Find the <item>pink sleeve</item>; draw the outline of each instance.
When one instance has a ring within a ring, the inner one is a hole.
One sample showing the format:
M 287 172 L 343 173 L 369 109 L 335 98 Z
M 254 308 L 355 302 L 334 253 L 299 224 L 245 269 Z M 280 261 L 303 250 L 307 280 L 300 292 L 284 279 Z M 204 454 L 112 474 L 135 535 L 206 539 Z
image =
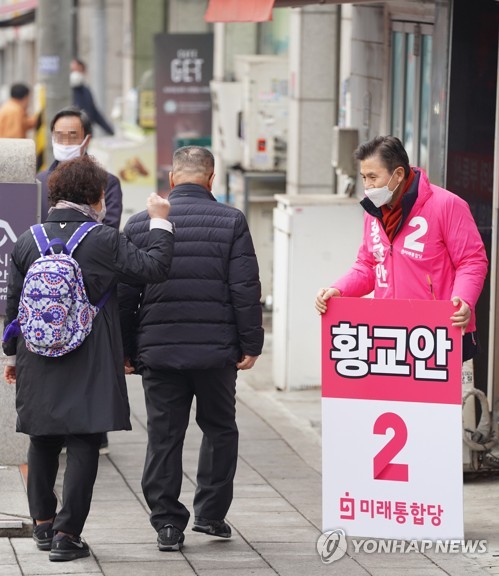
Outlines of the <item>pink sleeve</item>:
M 452 296 L 458 296 L 474 309 L 483 287 L 488 269 L 488 261 L 483 242 L 468 205 L 464 200 L 458 198 L 447 206 L 443 214 L 447 249 L 456 271 Z

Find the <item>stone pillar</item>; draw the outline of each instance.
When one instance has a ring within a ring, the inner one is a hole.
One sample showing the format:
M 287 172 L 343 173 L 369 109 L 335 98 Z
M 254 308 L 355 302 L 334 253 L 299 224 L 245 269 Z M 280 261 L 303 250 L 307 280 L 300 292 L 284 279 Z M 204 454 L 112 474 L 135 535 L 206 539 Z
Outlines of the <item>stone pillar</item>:
M 46 142 L 51 143 L 50 122 L 54 115 L 62 108 L 69 105 L 72 100 L 72 95 L 69 82 L 71 51 L 71 9 L 71 3 L 66 0 L 39 0 L 36 12 L 36 19 L 37 39 L 36 44 L 37 52 L 38 72 L 37 81 L 46 87 L 46 106 L 45 110 L 46 126 Z M 52 161 L 52 150 L 50 144 L 46 149 L 46 164 L 50 165 Z
M 291 14 L 289 55 L 290 61 L 290 117 L 289 124 L 287 194 L 313 194 L 333 192 L 333 170 L 331 162 L 332 146 L 332 130 L 337 114 L 337 58 L 338 28 L 337 23 L 338 7 L 329 5 L 325 6 L 314 5 L 309 7 L 293 10 Z
M 1 372 L 0 385 L 0 466 L 25 464 L 27 457 L 27 450 L 29 439 L 27 435 L 14 432 L 16 431 L 15 385 L 8 385 L 3 378 L 3 361 L 0 365 Z M 29 139 L 2 139 L 0 149 L 0 186 L 5 182 L 34 183 L 36 171 L 36 158 L 34 141 Z M 0 317 L 1 328 L 3 332 L 4 317 Z
M 168 32 L 173 33 L 199 33 L 208 32 L 212 30 L 211 24 L 207 23 L 204 19 L 204 15 L 207 7 L 207 0 L 171 0 L 168 4 Z
M 116 99 L 126 96 L 126 91 L 133 86 L 132 29 L 131 23 L 133 18 L 132 4 L 130 0 L 80 0 L 78 10 L 78 55 L 87 65 L 87 81 L 91 89 L 97 106 L 107 121 L 113 125 L 111 114 Z M 97 135 L 105 134 L 100 127 L 94 126 Z

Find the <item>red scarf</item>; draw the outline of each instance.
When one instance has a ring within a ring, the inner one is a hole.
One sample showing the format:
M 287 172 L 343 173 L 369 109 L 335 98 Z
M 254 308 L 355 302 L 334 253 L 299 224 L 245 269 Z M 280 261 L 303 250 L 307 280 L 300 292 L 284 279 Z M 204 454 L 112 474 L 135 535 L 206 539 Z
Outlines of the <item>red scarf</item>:
M 402 193 L 395 204 L 390 209 L 387 205 L 383 205 L 381 208 L 383 216 L 382 218 L 384 227 L 391 244 L 398 226 L 402 218 L 402 198 L 410 187 L 414 179 L 415 175 L 412 169 L 411 169 Z

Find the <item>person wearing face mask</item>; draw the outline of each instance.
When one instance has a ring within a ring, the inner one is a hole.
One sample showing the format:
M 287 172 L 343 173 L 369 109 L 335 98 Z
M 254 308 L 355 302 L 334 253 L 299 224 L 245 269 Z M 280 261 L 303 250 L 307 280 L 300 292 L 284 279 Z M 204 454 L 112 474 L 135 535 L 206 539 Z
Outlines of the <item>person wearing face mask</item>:
M 47 182 L 50 175 L 60 163 L 82 156 L 86 153 L 92 137 L 92 128 L 91 123 L 86 113 L 73 106 L 69 106 L 56 113 L 50 124 L 52 139 L 53 153 L 55 160 L 47 170 L 38 173 L 37 177 L 42 185 L 41 218 L 43 223 L 46 219 L 48 214 L 48 197 L 49 191 Z M 108 173 L 108 178 L 102 212 L 103 218 L 102 222 L 107 225 L 119 229 L 122 211 L 122 191 L 119 179 L 112 174 Z
M 430 183 L 423 169 L 410 166 L 407 153 L 399 139 L 392 136 L 379 136 L 358 147 L 353 156 L 360 161 L 360 173 L 364 184 L 365 196 L 361 203 L 365 211 L 363 239 L 356 261 L 349 271 L 327 288 L 321 288 L 316 295 L 315 306 L 320 315 L 326 312 L 330 297 L 360 297 L 374 292 L 374 298 L 451 300 L 455 307 L 451 325 L 461 327 L 463 334 L 463 361 L 471 358 L 477 353 L 476 323 L 474 310 L 487 273 L 488 263 L 483 242 L 467 203 L 457 195 Z
M 70 561 L 90 555 L 89 546 L 80 538 L 91 506 L 92 493 L 98 469 L 101 434 L 106 431 L 131 429 L 129 404 L 123 367 L 124 363 L 116 288 L 118 282 L 162 282 L 168 278 L 174 245 L 173 226 L 167 219 L 170 209 L 169 202 L 152 193 L 147 202 L 149 221 L 144 240 L 144 249 L 137 248 L 115 229 L 100 225 L 91 229 L 78 245 L 73 254 L 80 267 L 88 298 L 95 306 L 106 293 L 108 298 L 92 321 L 92 329 L 80 346 L 60 357 L 43 356 L 28 350 L 22 334 L 3 343 L 3 349 L 7 357 L 4 375 L 7 384 L 16 384 L 17 431 L 29 435 L 27 491 L 30 515 L 33 519 L 33 538 L 38 549 L 49 551 L 49 561 Z M 89 155 L 60 163 L 49 178 L 51 209 L 44 227 L 48 240 L 58 238 L 66 244 L 83 223 L 98 221 L 107 173 Z M 19 304 L 25 276 L 31 264 L 41 256 L 32 233 L 29 229 L 19 237 L 12 251 L 7 293 L 5 327 L 18 316 Z M 65 443 L 68 449 L 60 507 L 54 492 L 61 450 Z
M 72 90 L 73 100 L 73 104 L 86 112 L 92 124 L 96 124 L 102 128 L 108 135 L 114 135 L 114 130 L 106 120 L 95 104 L 92 92 L 85 82 L 86 64 L 81 60 L 76 58 L 71 61 L 70 84 Z
M 49 199 L 50 191 L 48 183 L 51 175 L 60 164 L 80 157 L 86 154 L 92 135 L 92 125 L 85 112 L 71 105 L 57 112 L 51 122 L 52 146 L 55 160 L 47 170 L 38 173 L 37 178 L 41 183 L 42 187 L 41 202 L 41 221 L 45 222 L 49 212 Z M 119 179 L 108 171 L 105 193 L 98 216 L 98 221 L 119 230 L 122 211 L 122 191 Z M 101 454 L 107 454 L 109 450 L 109 444 L 107 434 L 103 433 L 101 444 Z

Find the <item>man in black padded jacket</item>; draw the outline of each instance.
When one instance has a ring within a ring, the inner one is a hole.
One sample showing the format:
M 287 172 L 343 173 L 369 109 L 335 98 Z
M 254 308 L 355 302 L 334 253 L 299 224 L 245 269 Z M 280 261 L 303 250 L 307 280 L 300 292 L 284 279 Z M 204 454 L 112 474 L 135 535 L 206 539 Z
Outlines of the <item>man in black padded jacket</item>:
M 206 148 L 190 146 L 176 150 L 173 159 L 173 169 L 170 175 L 170 220 L 176 227 L 174 253 L 168 281 L 161 284 L 136 287 L 122 285 L 119 290 L 121 318 L 125 349 L 134 370 L 142 375 L 148 418 L 148 447 L 142 483 L 144 494 L 151 511 L 150 522 L 158 533 L 158 548 L 163 551 L 179 550 L 184 540 L 184 532 L 191 514 L 179 500 L 182 478 L 182 451 L 192 400 L 196 396 L 196 420 L 203 433 L 198 465 L 197 484 L 193 505 L 195 516 L 193 530 L 225 538 L 231 537 L 231 528 L 224 520 L 233 498 L 233 481 L 237 465 L 238 433 L 235 418 L 235 390 L 237 371 L 252 368 L 263 347 L 261 292 L 258 265 L 250 232 L 244 215 L 237 209 L 217 202 L 211 192 L 214 175 L 214 158 Z M 125 235 L 140 248 L 146 242 L 149 218 L 145 211 L 132 217 L 125 227 Z

